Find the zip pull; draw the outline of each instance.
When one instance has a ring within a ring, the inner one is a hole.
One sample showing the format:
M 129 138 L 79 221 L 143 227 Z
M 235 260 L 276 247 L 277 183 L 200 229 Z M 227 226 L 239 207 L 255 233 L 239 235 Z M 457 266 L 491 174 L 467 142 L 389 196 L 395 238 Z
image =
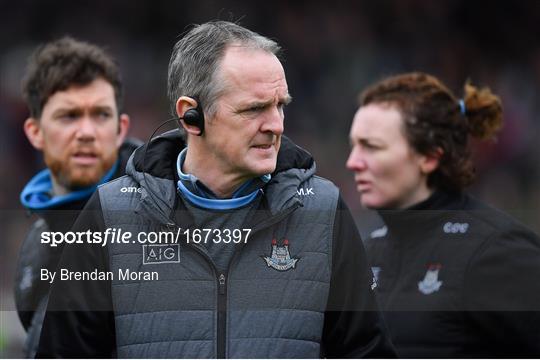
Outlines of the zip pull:
M 222 296 L 223 295 L 225 294 L 226 285 L 225 287 L 226 282 L 226 278 L 224 274 L 220 274 L 219 279 L 219 292 Z

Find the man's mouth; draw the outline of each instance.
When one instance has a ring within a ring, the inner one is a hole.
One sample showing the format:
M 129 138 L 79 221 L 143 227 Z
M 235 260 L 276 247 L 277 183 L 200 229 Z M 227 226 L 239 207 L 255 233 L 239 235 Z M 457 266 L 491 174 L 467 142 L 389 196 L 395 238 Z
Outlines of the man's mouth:
M 74 162 L 80 165 L 94 165 L 98 160 L 99 159 L 96 153 L 92 152 L 78 151 L 80 152 L 73 153 L 72 158 Z
M 273 147 L 273 144 L 262 144 L 258 145 L 254 145 L 253 147 L 259 149 L 265 150 L 269 149 Z

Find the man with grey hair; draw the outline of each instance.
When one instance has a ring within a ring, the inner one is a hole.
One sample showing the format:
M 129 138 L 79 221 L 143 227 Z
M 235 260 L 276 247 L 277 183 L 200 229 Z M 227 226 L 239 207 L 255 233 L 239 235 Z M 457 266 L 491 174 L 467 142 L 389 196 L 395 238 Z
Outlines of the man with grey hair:
M 167 358 L 246 358 L 394 357 L 374 298 L 372 276 L 367 267 L 362 243 L 349 212 L 332 183 L 315 175 L 315 165 L 311 155 L 283 136 L 284 107 L 291 101 L 283 68 L 277 57 L 279 46 L 274 42 L 236 24 L 218 21 L 206 23 L 193 28 L 175 45 L 169 67 L 169 98 L 182 130 L 163 134 L 136 151 L 127 167 L 125 177 L 101 187 L 92 198 L 74 228 L 75 232 L 105 233 L 109 229 L 128 235 L 128 241 L 111 241 L 105 245 L 86 242 L 65 247 L 60 267 L 73 274 L 97 273 L 95 281 L 57 280 L 53 285 L 40 344 L 40 356 Z M 149 242 L 151 236 L 167 238 L 165 242 Z

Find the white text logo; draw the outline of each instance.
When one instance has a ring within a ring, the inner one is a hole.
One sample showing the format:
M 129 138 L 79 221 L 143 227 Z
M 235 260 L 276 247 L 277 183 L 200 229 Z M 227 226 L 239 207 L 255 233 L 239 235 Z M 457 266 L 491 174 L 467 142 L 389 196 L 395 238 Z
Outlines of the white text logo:
M 446 222 L 443 227 L 443 231 L 446 233 L 450 233 L 454 234 L 457 233 L 466 233 L 468 229 L 469 225 L 468 223 L 456 223 Z
M 123 187 L 119 190 L 123 193 L 132 193 L 136 192 L 141 193 L 142 191 L 143 190 L 139 187 L 129 186 L 131 187 Z
M 314 195 L 313 188 L 302 188 L 298 190 L 297 189 L 297 194 L 300 196 Z

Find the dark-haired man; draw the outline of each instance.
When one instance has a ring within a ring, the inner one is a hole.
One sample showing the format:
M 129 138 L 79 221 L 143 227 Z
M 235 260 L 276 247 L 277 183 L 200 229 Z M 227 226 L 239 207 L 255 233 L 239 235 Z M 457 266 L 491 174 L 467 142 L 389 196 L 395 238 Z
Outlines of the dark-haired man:
M 22 245 L 17 271 L 15 292 L 17 309 L 22 323 L 28 334 L 25 351 L 27 356 L 34 357 L 51 282 L 41 279 L 43 269 L 54 270 L 57 265 L 63 246 L 52 247 L 41 243 L 41 234 L 47 231 L 64 232 L 70 229 L 79 212 L 98 185 L 123 174 L 127 159 L 138 144 L 132 140 L 123 143 L 130 124 L 128 115 L 121 113 L 122 99 L 122 84 L 119 70 L 113 59 L 102 49 L 92 44 L 65 37 L 39 47 L 29 60 L 26 76 L 23 81 L 23 94 L 31 114 L 24 124 L 24 131 L 32 146 L 42 152 L 46 168 L 33 177 L 23 190 L 20 199 L 25 208 L 38 215 L 39 219 L 34 223 Z

